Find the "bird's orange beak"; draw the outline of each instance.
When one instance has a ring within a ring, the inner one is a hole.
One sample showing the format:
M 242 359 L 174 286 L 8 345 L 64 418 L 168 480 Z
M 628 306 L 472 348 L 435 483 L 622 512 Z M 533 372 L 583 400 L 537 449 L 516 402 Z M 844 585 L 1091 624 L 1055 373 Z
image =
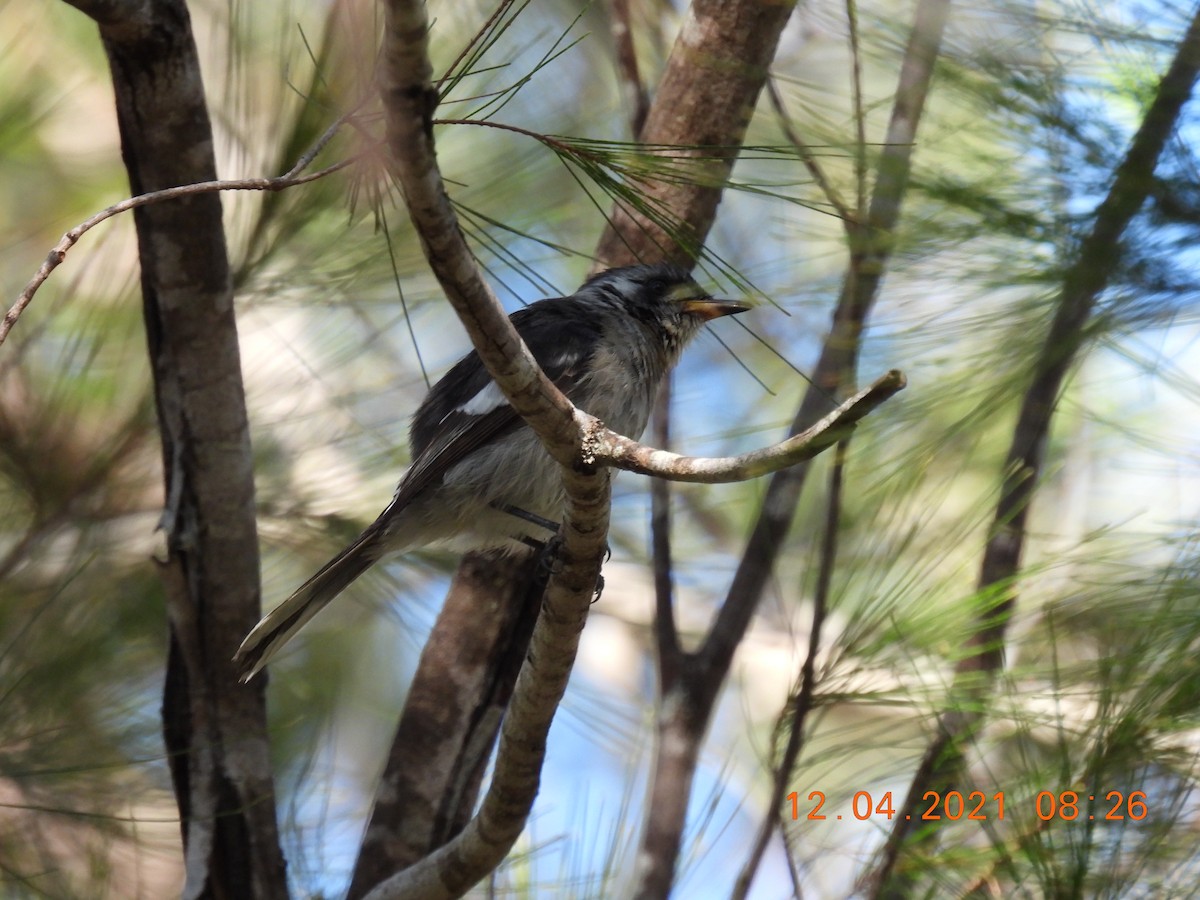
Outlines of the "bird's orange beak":
M 685 312 L 707 321 L 721 317 L 740 313 L 750 309 L 751 305 L 742 301 L 719 299 L 706 296 L 698 296 L 681 300 L 680 305 Z

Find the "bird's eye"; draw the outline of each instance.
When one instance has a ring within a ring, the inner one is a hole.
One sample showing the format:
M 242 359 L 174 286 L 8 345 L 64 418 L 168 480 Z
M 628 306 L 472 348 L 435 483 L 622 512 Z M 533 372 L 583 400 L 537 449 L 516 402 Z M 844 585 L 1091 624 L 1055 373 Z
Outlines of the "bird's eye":
M 645 284 L 647 291 L 652 294 L 658 296 L 664 295 L 667 290 L 667 284 L 662 278 L 650 278 Z

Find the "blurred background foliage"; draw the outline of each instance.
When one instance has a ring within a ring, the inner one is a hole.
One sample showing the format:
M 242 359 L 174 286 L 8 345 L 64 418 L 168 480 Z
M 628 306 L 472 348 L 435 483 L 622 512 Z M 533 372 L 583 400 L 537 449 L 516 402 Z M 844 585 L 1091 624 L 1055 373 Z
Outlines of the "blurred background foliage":
M 955 6 L 886 283 L 865 346 L 862 379 L 902 367 L 911 387 L 862 426 L 852 445 L 835 603 L 820 664 L 819 720 L 792 781 L 801 798 L 818 789 L 846 820 L 790 823 L 789 853 L 811 896 L 844 896 L 883 829 L 847 814 L 855 791 L 902 796 L 980 599 L 972 593 L 1013 417 L 1061 277 L 1191 10 L 1184 3 L 1009 2 Z M 927 883 L 937 897 L 996 883 L 1025 896 L 1194 895 L 1196 887 L 1200 515 L 1196 113 L 1177 132 L 1149 204 L 1125 238 L 1125 260 L 1059 408 L 1047 474 L 1038 490 L 1002 693 L 971 770 L 980 791 L 1005 793 L 1007 819 L 984 829 L 940 822 L 947 840 Z M 166 627 L 154 562 L 162 477 L 141 324 L 132 220 L 123 216 L 89 233 L 50 280 L 0 352 L 0 879 L 10 896 L 165 896 L 180 883 L 178 830 L 157 723 Z M 342 113 L 359 112 L 317 165 L 360 154 L 350 171 L 280 194 L 224 194 L 256 457 L 265 598 L 276 603 L 380 510 L 406 462 L 406 422 L 428 385 L 468 347 L 380 170 L 370 78 L 379 11 L 369 0 L 330 2 L 193 3 L 223 178 L 279 175 Z M 553 146 L 519 133 L 461 123 L 438 126 L 440 161 L 482 263 L 508 306 L 569 292 L 582 280 L 617 182 L 596 182 L 598 170 L 638 170 L 604 5 L 534 0 L 505 17 L 446 90 L 440 118 L 497 122 L 568 141 Z M 690 454 L 737 453 L 779 438 L 801 395 L 846 262 L 841 226 L 763 98 L 700 268 L 715 291 L 756 296 L 760 308 L 699 341 L 676 375 L 674 440 Z M 290 871 L 300 895 L 342 891 L 405 687 L 455 560 L 429 552 L 370 572 L 273 667 L 269 693 Z M 618 479 L 611 563 L 552 742 L 543 791 L 525 840 L 496 882 L 528 896 L 620 896 L 640 820 L 654 700 L 646 483 L 627 474 Z M 0 284 L 12 299 L 65 229 L 127 195 L 104 56 L 91 23 L 64 4 L 8 1 L 0 18 Z M 725 896 L 766 797 L 778 715 L 793 685 L 807 636 L 824 488 L 816 477 L 707 741 L 678 896 Z M 852 106 L 845 5 L 818 0 L 800 4 L 773 69 L 789 119 L 841 196 L 855 206 L 856 162 L 879 151 L 911 4 L 873 0 L 858 5 L 865 104 L 861 146 Z M 762 489 L 755 483 L 676 491 L 675 543 L 680 624 L 698 632 L 723 593 Z M 1039 822 L 1032 804 L 1038 791 L 1147 791 L 1150 815 L 1142 822 Z M 496 7 L 484 2 L 432 3 L 434 66 L 444 72 Z M 678 3 L 631 2 L 641 71 L 653 86 L 679 23 Z M 769 852 L 753 896 L 791 895 L 780 846 Z

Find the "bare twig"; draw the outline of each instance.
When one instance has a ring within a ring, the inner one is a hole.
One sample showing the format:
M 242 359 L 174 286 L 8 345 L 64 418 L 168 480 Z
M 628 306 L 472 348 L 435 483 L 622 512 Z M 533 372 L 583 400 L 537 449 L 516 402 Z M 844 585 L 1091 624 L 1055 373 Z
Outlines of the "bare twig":
M 780 127 L 788 141 L 795 149 L 799 158 L 812 177 L 815 183 L 847 227 L 859 219 L 846 204 L 817 161 L 811 149 L 795 129 L 774 79 L 769 79 L 767 83 L 768 94 L 779 120 Z
M 831 445 L 845 439 L 855 423 L 905 387 L 905 377 L 897 370 L 892 370 L 841 404 L 808 429 L 772 446 L 731 457 L 687 457 L 663 450 L 651 448 L 604 428 L 602 423 L 582 412 L 576 412 L 589 434 L 584 448 L 586 462 L 615 467 L 673 481 L 696 483 L 725 483 L 748 480 L 783 469 L 812 458 Z
M 677 690 L 661 702 L 658 745 L 649 804 L 651 811 L 639 859 L 638 897 L 659 898 L 669 893 L 701 741 L 736 649 L 743 639 L 789 529 L 808 470 L 805 462 L 775 473 L 769 482 L 762 508 L 722 606 L 697 651 L 686 656 L 686 670 L 677 681 Z M 921 0 L 900 72 L 899 83 L 866 222 L 847 230 L 851 255 L 829 335 L 822 350 L 810 389 L 806 392 L 791 428 L 797 434 L 818 422 L 828 409 L 828 396 L 841 394 L 853 381 L 863 331 L 887 267 L 914 146 L 913 142 L 927 95 L 948 7 L 948 0 Z
M 891 254 L 892 240 L 906 186 L 916 132 L 927 95 L 949 4 L 947 0 L 920 0 L 903 65 L 864 235 L 871 239 L 851 242 L 851 257 L 829 335 L 823 347 L 810 388 L 806 392 L 792 425 L 797 433 L 819 420 L 830 396 L 843 391 L 854 376 L 862 335 Z M 789 527 L 809 467 L 802 465 L 778 472 L 769 482 L 762 510 L 722 608 L 701 649 L 705 666 L 715 679 L 705 690 L 712 699 L 744 634 Z
M 485 37 L 508 10 L 512 7 L 514 0 L 501 0 L 497 7 L 485 22 L 463 47 L 436 84 L 437 89 L 441 91 L 447 80 L 458 77 L 458 68 L 472 51 Z
M 660 694 L 675 680 L 681 668 L 681 649 L 674 610 L 674 589 L 671 532 L 672 484 L 664 479 L 653 479 L 650 486 L 651 509 L 650 528 L 651 552 L 655 596 L 654 633 Z M 625 90 L 629 106 L 630 132 L 635 138 L 642 134 L 650 107 L 649 94 L 638 67 L 629 0 L 612 0 L 613 34 L 617 49 L 618 72 Z M 670 450 L 673 385 L 673 377 L 669 372 L 660 389 L 650 423 L 651 440 L 656 447 Z
M 868 201 L 867 176 L 868 172 L 867 157 L 866 115 L 863 97 L 861 48 L 858 27 L 858 13 L 856 0 L 846 0 L 846 12 L 851 65 L 852 106 L 856 130 L 855 163 L 854 167 L 855 173 L 857 221 L 862 221 L 866 213 Z
M 876 236 L 869 243 L 852 244 L 850 263 L 831 330 L 819 358 L 811 387 L 806 393 L 792 427 L 796 433 L 818 421 L 829 395 L 844 390 L 856 367 L 861 334 L 875 299 L 891 252 L 891 234 L 897 224 L 913 148 L 913 141 L 929 86 L 948 4 L 947 0 L 921 0 L 902 68 L 895 104 L 868 218 L 868 234 Z M 798 466 L 775 475 L 768 486 L 762 514 L 753 531 L 747 551 L 730 587 L 729 596 L 701 651 L 714 672 L 724 672 L 746 628 L 793 514 L 808 467 Z M 715 696 L 716 685 L 709 686 Z
M 681 649 L 674 611 L 671 538 L 671 482 L 665 479 L 653 479 L 650 486 L 651 496 L 651 549 L 653 565 L 655 596 L 654 632 L 661 693 L 667 691 L 678 676 L 682 666 Z M 652 437 L 656 446 L 665 449 L 670 447 L 670 409 L 672 392 L 672 380 L 669 375 L 663 384 L 651 423 Z
M 317 180 L 347 167 L 355 162 L 355 158 L 346 159 L 319 171 L 305 175 L 299 174 L 332 136 L 332 128 L 297 163 L 287 174 L 271 178 L 259 178 L 207 181 L 143 193 L 114 204 L 67 231 L 51 251 L 0 323 L 0 345 L 4 341 L 41 286 L 64 260 L 67 253 L 87 232 L 108 219 L 143 206 L 195 195 L 234 190 L 275 192 Z

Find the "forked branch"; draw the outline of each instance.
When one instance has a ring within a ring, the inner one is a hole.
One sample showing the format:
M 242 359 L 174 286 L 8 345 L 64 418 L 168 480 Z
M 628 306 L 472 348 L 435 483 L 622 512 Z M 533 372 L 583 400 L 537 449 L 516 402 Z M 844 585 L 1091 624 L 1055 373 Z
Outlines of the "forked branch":
M 437 164 L 433 135 L 433 114 L 437 101 L 428 54 L 428 18 L 420 0 L 391 0 L 385 6 L 385 29 L 380 77 L 392 163 L 429 264 L 468 333 L 479 356 L 501 391 L 562 466 L 567 505 L 561 553 L 504 724 L 491 782 L 478 813 L 459 834 L 429 856 L 378 885 L 367 897 L 447 897 L 461 895 L 500 864 L 522 830 L 537 792 L 547 733 L 567 682 L 595 584 L 608 527 L 609 479 L 600 469 L 611 465 L 697 480 L 736 480 L 788 464 L 792 457 L 816 453 L 811 444 L 829 445 L 838 438 L 827 435 L 861 416 L 904 385 L 897 372 L 856 398 L 818 433 L 777 448 L 729 460 L 693 460 L 653 450 L 610 432 L 574 408 L 544 375 L 483 280 L 460 229 Z

